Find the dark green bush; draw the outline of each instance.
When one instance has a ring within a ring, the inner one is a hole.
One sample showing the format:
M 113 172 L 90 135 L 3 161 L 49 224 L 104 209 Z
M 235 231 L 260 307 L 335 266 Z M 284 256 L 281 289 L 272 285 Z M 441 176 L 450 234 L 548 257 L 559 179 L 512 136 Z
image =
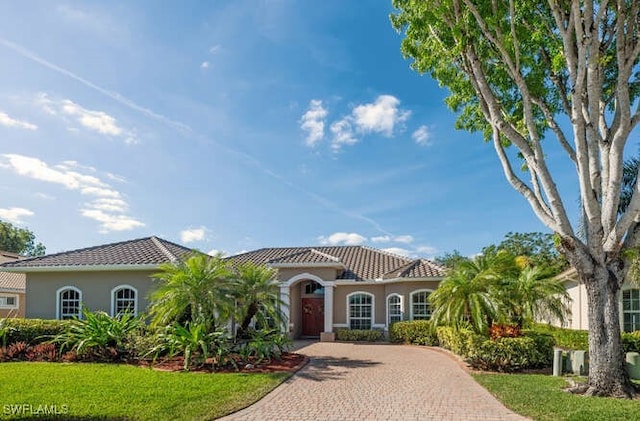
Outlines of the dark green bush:
M 414 321 L 402 321 L 394 323 L 390 326 L 389 334 L 391 342 L 433 346 L 438 346 L 438 340 L 434 326 L 430 321 L 424 320 L 416 320 Z
M 552 363 L 553 347 L 553 338 L 543 335 L 534 335 L 514 338 L 505 337 L 494 340 L 488 339 L 483 342 L 477 347 L 471 350 L 466 360 L 473 367 L 477 369 L 504 372 L 510 372 L 527 369 L 547 367 Z
M 527 332 L 533 332 L 550 335 L 555 339 L 555 346 L 565 349 L 582 350 L 588 350 L 588 331 L 584 330 L 576 330 L 556 327 L 544 324 L 536 324 Z
M 6 340 L 6 345 L 18 342 L 24 342 L 29 345 L 35 345 L 49 341 L 54 337 L 64 332 L 70 321 L 35 319 L 8 318 L 0 320 L 0 347 Z
M 437 327 L 436 330 L 437 338 L 441 347 L 445 348 L 462 357 L 468 356 L 471 350 L 476 348 L 480 344 L 488 338 L 467 329 L 458 329 L 451 327 Z
M 375 342 L 384 340 L 384 332 L 380 330 L 373 329 L 369 330 L 360 330 L 342 329 L 338 329 L 336 333 L 336 339 L 340 341 L 358 341 Z

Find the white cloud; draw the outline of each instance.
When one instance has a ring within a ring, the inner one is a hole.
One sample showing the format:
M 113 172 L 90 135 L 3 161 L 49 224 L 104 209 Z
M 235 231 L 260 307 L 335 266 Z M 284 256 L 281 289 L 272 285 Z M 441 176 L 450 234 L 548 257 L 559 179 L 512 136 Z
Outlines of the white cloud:
M 211 256 L 223 256 L 221 257 L 227 256 L 227 253 L 224 251 L 216 249 L 211 249 L 207 254 Z
M 144 223 L 129 216 L 120 214 L 110 214 L 98 209 L 82 209 L 81 214 L 86 217 L 100 222 L 100 233 L 107 233 L 113 231 L 124 231 L 131 230 L 135 228 L 145 226 Z
M 180 232 L 180 238 L 183 243 L 188 243 L 203 240 L 207 229 L 204 227 L 198 227 L 200 228 L 187 229 Z
M 406 249 L 398 247 L 389 247 L 391 248 L 386 248 L 382 250 L 384 251 L 398 255 L 407 257 L 411 257 L 413 254 L 411 250 Z
M 38 126 L 34 124 L 24 121 L 19 120 L 12 118 L 6 113 L 0 111 L 0 125 L 2 125 L 11 128 L 19 128 L 29 130 L 37 130 Z
M 302 117 L 300 121 L 301 125 L 301 129 L 308 132 L 306 139 L 306 144 L 311 147 L 315 146 L 318 142 L 322 140 L 324 136 L 324 128 L 325 122 L 328 112 L 323 106 L 321 100 L 311 100 L 308 109 Z
M 400 102 L 396 97 L 389 95 L 381 95 L 372 103 L 359 105 L 353 109 L 352 114 L 355 124 L 359 131 L 366 133 L 380 133 L 388 137 L 392 136 L 396 125 L 405 122 L 410 116 L 411 112 L 399 109 Z
M 433 256 L 437 254 L 438 253 L 438 249 L 434 247 L 426 245 L 424 246 L 420 246 L 416 248 L 416 252 L 421 255 Z
M 396 236 L 392 239 L 396 242 L 400 243 L 409 244 L 413 242 L 414 240 L 414 238 L 410 235 L 398 235 L 400 236 Z
M 70 100 L 67 99 L 62 101 L 62 109 L 64 113 L 76 117 L 80 124 L 89 129 L 97 132 L 103 134 L 115 136 L 119 136 L 123 133 L 123 129 L 118 126 L 115 118 L 102 111 L 95 111 L 86 109 L 76 104 Z
M 332 234 L 327 237 L 323 236 L 318 237 L 318 241 L 323 245 L 359 245 L 364 243 L 368 239 L 360 234 L 354 233 L 337 232 Z
M 354 135 L 354 134 L 351 122 L 353 120 L 348 116 L 331 124 L 330 129 L 333 135 L 331 146 L 334 151 L 338 151 L 343 145 L 352 145 L 360 141 Z
M 413 132 L 412 137 L 417 144 L 425 146 L 430 144 L 431 134 L 427 126 L 423 125 Z
M 210 63 L 207 61 L 205 61 L 201 63 L 200 68 L 204 70 L 208 69 L 210 67 Z
M 389 242 L 391 239 L 392 238 L 388 235 L 383 235 L 385 236 L 379 236 L 373 237 L 372 236 L 371 241 L 375 243 L 380 243 Z
M 19 224 L 22 223 L 22 217 L 34 216 L 34 212 L 24 208 L 13 207 L 11 208 L 0 208 L 0 219 L 8 221 L 15 224 Z
M 218 53 L 221 49 L 222 48 L 221 45 L 217 44 L 209 48 L 209 53 L 214 54 Z
M 85 204 L 80 211 L 81 215 L 99 222 L 100 226 L 100 232 L 121 231 L 129 230 L 144 226 L 142 222 L 126 214 L 128 207 L 120 192 L 93 174 L 97 172 L 95 168 L 82 165 L 74 161 L 65 161 L 59 164 L 52 166 L 37 158 L 14 154 L 3 154 L 0 163 L 0 167 L 8 169 L 19 175 L 37 180 L 60 185 L 68 189 L 95 198 L 90 202 Z

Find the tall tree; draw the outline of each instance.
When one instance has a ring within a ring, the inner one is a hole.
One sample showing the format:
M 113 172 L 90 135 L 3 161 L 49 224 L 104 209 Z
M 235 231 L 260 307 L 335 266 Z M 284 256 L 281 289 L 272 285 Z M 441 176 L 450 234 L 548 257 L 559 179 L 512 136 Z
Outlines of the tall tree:
M 501 242 L 497 245 L 488 246 L 483 248 L 482 253 L 487 254 L 494 253 L 500 250 L 506 251 L 513 255 L 526 259 L 530 266 L 537 266 L 544 267 L 547 275 L 551 276 L 559 273 L 567 268 L 568 264 L 567 260 L 557 251 L 552 234 L 536 232 L 522 233 L 517 233 L 509 232 Z
M 483 133 L 486 140 L 492 143 L 508 181 L 527 201 L 538 218 L 558 236 L 561 250 L 587 288 L 590 364 L 585 394 L 630 397 L 635 391 L 626 372 L 620 333 L 618 294 L 630 265 L 625 249 L 637 247 L 640 236 L 640 191 L 635 188 L 625 212 L 619 213 L 624 152 L 630 136 L 639 122 L 640 73 L 638 67 L 640 52 L 640 0 L 593 1 L 550 0 L 546 1 L 433 0 L 392 0 L 397 11 L 391 18 L 393 26 L 404 35 L 402 53 L 413 59 L 412 68 L 418 72 L 429 74 L 451 91 L 446 103 L 459 115 L 456 127 Z M 568 162 L 575 171 L 584 215 L 585 237 L 578 236 L 546 159 L 551 146 L 565 151 Z M 513 168 L 525 168 L 526 172 L 518 172 Z
M 0 250 L 11 252 L 26 256 L 40 256 L 45 254 L 45 246 L 41 243 L 35 243 L 35 234 L 26 228 L 19 228 L 8 222 L 0 220 Z
M 443 266 L 448 269 L 455 269 L 460 263 L 465 262 L 470 260 L 468 257 L 464 256 L 456 249 L 451 252 L 446 252 L 443 256 L 439 256 L 435 258 L 435 262 Z

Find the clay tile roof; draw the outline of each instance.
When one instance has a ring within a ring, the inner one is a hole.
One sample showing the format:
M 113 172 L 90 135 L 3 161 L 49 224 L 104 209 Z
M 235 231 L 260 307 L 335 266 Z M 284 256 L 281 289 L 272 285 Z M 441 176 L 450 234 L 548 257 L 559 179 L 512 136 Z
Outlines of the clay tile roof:
M 264 248 L 228 257 L 235 264 L 240 264 L 249 261 L 259 264 L 298 263 L 304 267 L 304 263 L 331 262 L 342 262 L 344 269 L 337 279 L 373 280 L 382 278 L 389 273 L 398 273 L 399 269 L 407 267 L 417 261 L 408 258 L 370 247 L 362 246 L 323 246 L 315 247 Z M 427 260 L 419 260 L 419 264 L 412 270 L 407 271 L 401 276 L 394 276 L 389 278 L 404 277 L 408 278 L 431 277 L 444 277 L 444 270 L 437 265 Z
M 340 258 L 335 257 L 312 248 L 310 249 L 304 249 L 294 253 L 274 258 L 267 261 L 270 264 L 285 264 L 308 263 L 340 263 Z
M 25 285 L 26 275 L 18 273 L 0 272 L 0 291 L 6 291 L 25 292 Z
M 444 276 L 445 268 L 442 267 L 426 259 L 416 259 L 401 267 L 393 270 L 387 273 L 383 276 L 384 279 L 397 278 L 414 278 L 437 277 Z
M 188 255 L 192 250 L 177 244 L 155 237 L 148 237 L 139 239 L 120 242 L 86 248 L 42 256 L 13 261 L 2 264 L 0 268 L 19 268 L 84 266 L 137 265 L 156 265 L 176 261 Z

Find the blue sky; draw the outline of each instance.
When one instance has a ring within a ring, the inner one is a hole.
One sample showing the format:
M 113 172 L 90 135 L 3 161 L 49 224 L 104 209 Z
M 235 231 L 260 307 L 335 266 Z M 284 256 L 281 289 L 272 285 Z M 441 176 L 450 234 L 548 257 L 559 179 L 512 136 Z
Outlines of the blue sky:
M 51 252 L 155 235 L 205 251 L 218 250 L 229 254 L 261 247 L 343 244 L 364 244 L 412 256 L 432 257 L 456 249 L 470 256 L 510 232 L 546 231 L 520 196 L 505 181 L 491 145 L 485 144 L 479 135 L 454 130 L 455 117 L 443 103 L 446 93 L 429 77 L 414 73 L 399 52 L 401 38 L 389 25 L 390 2 L 376 0 L 304 2 L 291 0 L 58 2 L 48 1 L 0 2 L 0 218 L 31 229 Z M 578 191 L 560 154 L 550 153 L 560 188 L 577 199 Z

